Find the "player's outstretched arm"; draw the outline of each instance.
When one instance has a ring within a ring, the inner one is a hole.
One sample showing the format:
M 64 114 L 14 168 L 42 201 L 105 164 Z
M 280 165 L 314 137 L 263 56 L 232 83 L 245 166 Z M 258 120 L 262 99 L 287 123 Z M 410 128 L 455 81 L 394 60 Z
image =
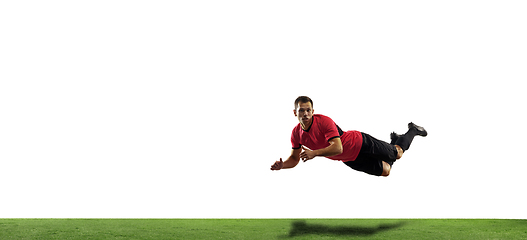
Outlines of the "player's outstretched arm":
M 291 155 L 286 161 L 282 161 L 282 158 L 280 158 L 280 160 L 275 162 L 271 167 L 271 170 L 277 170 L 291 168 L 295 167 L 299 162 L 300 160 L 300 156 L 301 148 L 299 149 L 293 149 L 291 153 Z

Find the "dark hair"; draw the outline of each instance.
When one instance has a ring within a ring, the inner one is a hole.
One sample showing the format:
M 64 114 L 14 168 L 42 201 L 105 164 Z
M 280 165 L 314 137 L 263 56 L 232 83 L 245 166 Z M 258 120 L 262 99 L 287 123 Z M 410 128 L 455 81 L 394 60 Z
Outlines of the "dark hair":
M 295 109 L 296 109 L 299 103 L 305 103 L 310 102 L 312 107 L 313 107 L 313 102 L 309 97 L 305 96 L 299 96 L 295 101 Z

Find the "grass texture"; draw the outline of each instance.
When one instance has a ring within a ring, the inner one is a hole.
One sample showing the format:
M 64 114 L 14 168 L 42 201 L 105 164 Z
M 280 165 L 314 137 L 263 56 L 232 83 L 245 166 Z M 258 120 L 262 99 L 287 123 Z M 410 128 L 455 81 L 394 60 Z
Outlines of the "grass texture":
M 170 239 L 527 239 L 527 220 L 471 219 L 0 219 L 0 239 Z

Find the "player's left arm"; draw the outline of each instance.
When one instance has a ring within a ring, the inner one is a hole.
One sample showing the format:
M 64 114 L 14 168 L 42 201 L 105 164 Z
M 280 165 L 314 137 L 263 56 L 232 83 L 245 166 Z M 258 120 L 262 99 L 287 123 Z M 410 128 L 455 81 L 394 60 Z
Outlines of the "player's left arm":
M 313 150 L 308 149 L 303 146 L 302 145 L 303 150 L 300 155 L 300 160 L 301 158 L 304 162 L 308 160 L 312 159 L 317 156 L 322 156 L 326 157 L 339 155 L 343 152 L 343 148 L 342 143 L 340 137 L 336 137 L 329 140 L 329 146 L 325 148 L 321 149 Z

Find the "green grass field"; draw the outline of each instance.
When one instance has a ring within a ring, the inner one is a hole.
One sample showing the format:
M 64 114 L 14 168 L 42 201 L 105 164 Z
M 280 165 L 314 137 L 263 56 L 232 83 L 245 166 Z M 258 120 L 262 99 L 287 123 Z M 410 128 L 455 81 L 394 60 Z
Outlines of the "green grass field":
M 0 219 L 0 239 L 147 239 L 527 239 L 527 220 L 468 219 L 299 219 Z

